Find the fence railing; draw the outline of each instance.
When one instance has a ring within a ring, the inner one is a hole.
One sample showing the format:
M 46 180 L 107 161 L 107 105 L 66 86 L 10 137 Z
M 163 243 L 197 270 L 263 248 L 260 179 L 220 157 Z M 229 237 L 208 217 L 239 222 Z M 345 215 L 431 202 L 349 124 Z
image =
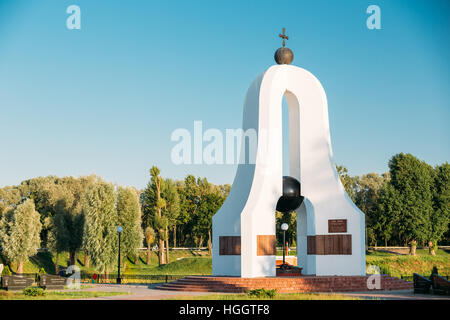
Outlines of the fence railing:
M 138 274 L 121 274 L 120 276 L 122 284 L 137 284 L 166 283 L 180 279 L 190 275 L 159 274 L 148 275 Z M 103 274 L 80 272 L 80 281 L 84 283 L 107 284 L 113 284 L 117 282 L 118 273 Z M 23 273 L 22 275 L 14 274 L 14 276 L 19 276 L 34 279 L 36 285 L 39 281 L 40 273 Z M 413 280 L 413 275 L 403 275 L 399 277 L 404 280 L 412 282 Z M 450 275 L 440 275 L 440 276 L 450 281 Z M 195 276 L 201 276 L 199 273 Z M 1 282 L 1 275 L 0 277 L 0 284 Z M 70 275 L 66 276 L 69 277 Z
M 134 284 L 157 283 L 165 283 L 177 280 L 185 277 L 190 275 L 157 274 L 152 275 L 130 274 L 120 274 L 121 283 L 126 284 Z M 116 283 L 118 275 L 117 273 L 115 274 L 112 273 L 106 274 L 90 273 L 80 272 L 80 281 L 88 283 L 105 283 L 103 284 L 112 283 Z
M 120 276 L 122 284 L 141 284 L 162 283 L 166 283 L 180 279 L 190 275 L 159 274 L 150 275 L 136 274 L 121 274 Z M 118 273 L 111 273 L 107 274 L 91 273 L 82 272 L 79 274 L 79 278 L 82 283 L 108 284 L 112 284 L 117 282 Z M 13 274 L 13 276 L 18 276 L 32 279 L 34 280 L 34 284 L 38 284 L 40 275 L 39 273 L 26 273 L 22 274 Z M 64 277 L 69 277 L 71 276 L 77 278 L 77 274 L 69 274 Z M 0 274 L 0 285 L 2 276 Z M 198 273 L 197 276 L 201 276 Z
M 372 250 L 381 250 L 398 249 L 402 249 L 409 250 L 410 247 L 406 246 L 386 246 L 388 247 L 382 246 L 368 246 L 367 249 Z M 445 249 L 450 249 L 450 246 L 443 246 L 437 245 L 438 249 L 442 249 L 447 250 Z M 430 247 L 426 246 L 416 246 L 416 249 L 427 249 Z
M 411 282 L 413 282 L 413 276 L 407 275 L 403 275 L 402 274 L 401 279 Z M 442 274 L 438 275 L 441 276 L 441 277 L 447 279 L 445 280 L 450 280 L 450 275 L 440 275 Z M 424 276 L 427 278 L 428 278 L 428 276 Z

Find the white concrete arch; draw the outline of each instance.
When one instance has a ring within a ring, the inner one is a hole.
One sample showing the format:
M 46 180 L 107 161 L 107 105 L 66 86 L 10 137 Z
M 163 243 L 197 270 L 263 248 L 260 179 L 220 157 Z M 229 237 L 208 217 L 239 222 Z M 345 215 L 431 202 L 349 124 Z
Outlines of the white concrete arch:
M 275 276 L 275 256 L 257 256 L 257 235 L 275 235 L 275 210 L 277 201 L 282 194 L 282 98 L 285 95 L 289 108 L 290 142 L 290 175 L 299 180 L 305 200 L 297 211 L 298 227 L 298 260 L 304 274 L 329 275 L 365 275 L 364 215 L 350 200 L 344 189 L 334 166 L 330 137 L 327 100 L 325 92 L 319 81 L 307 70 L 292 65 L 277 65 L 271 67 L 254 81 L 247 92 L 244 107 L 243 130 L 254 128 L 259 136 L 255 164 L 240 164 L 229 196 L 223 206 L 213 218 L 213 274 L 248 277 Z M 307 254 L 306 236 L 328 235 L 328 223 L 329 219 L 345 219 L 347 224 L 347 234 L 351 234 L 351 254 Z M 240 255 L 219 255 L 219 236 L 240 236 L 241 246 Z

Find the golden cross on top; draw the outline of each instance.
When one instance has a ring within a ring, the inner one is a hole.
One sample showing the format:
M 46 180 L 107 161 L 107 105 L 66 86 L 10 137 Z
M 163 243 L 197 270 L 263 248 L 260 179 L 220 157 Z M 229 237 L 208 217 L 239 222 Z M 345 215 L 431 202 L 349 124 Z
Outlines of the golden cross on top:
M 283 30 L 283 34 L 279 34 L 279 38 L 280 36 L 283 40 L 283 47 L 285 47 L 285 40 L 288 40 L 289 39 L 288 36 L 285 35 L 285 28 L 281 29 Z

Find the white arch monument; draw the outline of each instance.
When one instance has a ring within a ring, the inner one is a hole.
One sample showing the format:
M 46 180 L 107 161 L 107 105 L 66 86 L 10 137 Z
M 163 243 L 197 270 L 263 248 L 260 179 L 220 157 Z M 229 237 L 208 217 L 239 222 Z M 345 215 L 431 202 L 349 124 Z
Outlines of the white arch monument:
M 255 79 L 248 90 L 244 103 L 243 124 L 244 131 L 252 128 L 257 131 L 258 140 L 255 163 L 240 164 L 229 195 L 222 207 L 213 217 L 213 275 L 217 276 L 264 277 L 276 275 L 275 222 L 275 210 L 278 199 L 282 196 L 283 188 L 282 165 L 282 97 L 286 97 L 289 109 L 290 175 L 301 182 L 301 191 L 304 201 L 297 210 L 297 246 L 298 266 L 303 268 L 302 275 L 365 275 L 365 217 L 347 195 L 341 183 L 334 164 L 330 138 L 327 100 L 325 92 L 318 79 L 306 70 L 286 63 L 272 66 Z

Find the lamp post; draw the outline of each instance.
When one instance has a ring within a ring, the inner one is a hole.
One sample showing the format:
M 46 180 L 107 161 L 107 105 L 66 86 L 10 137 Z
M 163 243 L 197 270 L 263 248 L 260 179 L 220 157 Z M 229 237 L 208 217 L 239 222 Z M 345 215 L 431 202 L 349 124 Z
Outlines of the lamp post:
M 118 256 L 118 276 L 116 280 L 117 280 L 117 284 L 121 284 L 120 269 L 120 254 L 121 236 L 122 231 L 123 233 L 123 228 L 120 226 L 118 226 L 117 229 L 119 239 Z
M 283 263 L 281 267 L 282 269 L 286 267 L 285 260 L 285 234 L 288 229 L 288 225 L 287 223 L 283 223 L 281 226 L 281 228 L 283 231 Z

